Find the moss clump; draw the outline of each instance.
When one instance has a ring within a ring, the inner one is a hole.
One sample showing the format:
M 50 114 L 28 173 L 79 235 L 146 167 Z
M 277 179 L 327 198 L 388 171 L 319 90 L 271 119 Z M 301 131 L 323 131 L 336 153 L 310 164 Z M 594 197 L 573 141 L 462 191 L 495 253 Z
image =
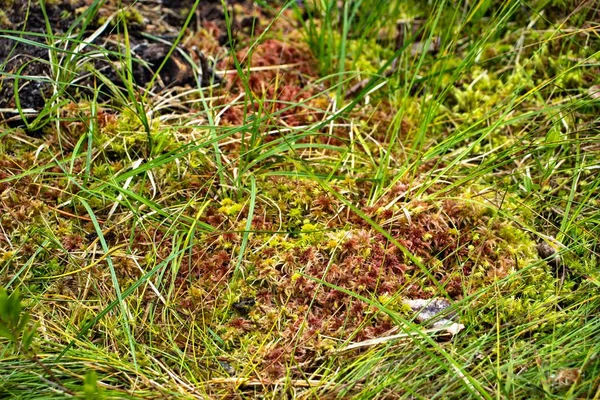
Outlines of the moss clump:
M 204 312 L 227 324 L 219 328 L 229 353 L 237 360 L 248 360 L 248 348 L 261 349 L 257 357 L 271 375 L 280 376 L 287 362 L 307 362 L 322 348 L 326 337 L 343 338 L 352 335 L 357 340 L 377 337 L 393 327 L 390 318 L 375 308 L 336 288 L 340 288 L 385 304 L 400 313 L 407 311 L 394 302 L 399 298 L 428 298 L 443 295 L 435 285 L 414 261 L 361 218 L 349 214 L 342 220 L 337 213 L 343 205 L 309 180 L 262 177 L 257 180 L 259 197 L 270 196 L 273 200 L 294 199 L 296 203 L 284 208 L 285 203 L 260 203 L 255 208 L 252 230 L 236 281 L 233 273 L 241 243 L 241 231 L 245 230 L 243 203 L 224 198 L 206 209 L 204 219 L 218 224 L 222 233 L 204 235 L 176 276 L 176 286 L 180 288 L 179 306 L 196 310 L 200 303 Z M 456 193 L 451 200 L 407 200 L 385 207 L 408 186 L 401 184 L 373 206 L 367 208 L 364 202 L 370 186 L 353 183 L 359 206 L 386 229 L 405 248 L 417 257 L 450 296 L 457 300 L 498 283 L 499 289 L 478 297 L 472 308 L 482 313 L 472 324 L 483 326 L 495 323 L 490 307 L 501 293 L 503 310 L 500 319 L 505 322 L 534 315 L 556 282 L 536 256 L 535 244 L 524 231 L 505 219 L 483 202 L 476 187 Z M 231 308 L 243 298 L 253 298 L 257 307 L 242 315 Z M 278 343 L 272 346 L 261 347 L 264 342 Z
M 12 23 L 6 14 L 6 12 L 2 9 L 0 9 L 0 26 L 7 27 L 11 27 L 13 26 Z M 7 6 L 0 4 L 0 7 L 4 8 L 8 7 Z
M 113 26 L 124 23 L 133 28 L 140 29 L 144 24 L 144 17 L 136 8 L 132 7 L 128 7 L 125 9 L 120 9 L 117 13 L 117 17 L 112 19 L 111 24 Z M 98 18 L 97 22 L 101 25 L 105 23 L 108 17 L 101 14 Z
M 234 216 L 238 215 L 243 208 L 243 204 L 235 203 L 232 199 L 228 198 L 226 198 L 220 201 L 221 207 L 217 210 L 220 212 L 228 216 Z

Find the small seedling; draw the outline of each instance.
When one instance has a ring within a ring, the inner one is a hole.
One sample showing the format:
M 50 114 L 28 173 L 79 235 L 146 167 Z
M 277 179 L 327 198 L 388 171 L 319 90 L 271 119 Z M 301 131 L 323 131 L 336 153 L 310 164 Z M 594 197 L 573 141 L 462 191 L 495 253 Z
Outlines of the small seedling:
M 88 370 L 85 376 L 84 381 L 83 387 L 84 391 L 84 398 L 87 400 L 95 400 L 103 398 L 99 387 L 97 382 L 98 382 L 96 371 L 92 370 Z
M 30 353 L 32 341 L 36 331 L 36 325 L 31 326 L 28 324 L 29 320 L 29 313 L 22 310 L 20 291 L 18 287 L 9 295 L 5 288 L 0 288 L 0 336 L 9 340 L 9 343 L 13 345 L 16 352 Z

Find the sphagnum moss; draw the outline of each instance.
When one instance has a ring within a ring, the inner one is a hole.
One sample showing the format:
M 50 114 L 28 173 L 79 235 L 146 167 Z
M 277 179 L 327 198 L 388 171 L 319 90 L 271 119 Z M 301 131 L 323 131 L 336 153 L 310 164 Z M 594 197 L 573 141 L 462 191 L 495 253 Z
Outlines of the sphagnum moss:
M 396 71 L 378 71 L 396 50 L 394 43 L 345 34 L 343 19 L 335 19 L 308 43 L 330 49 L 339 75 L 318 81 L 317 64 L 288 18 L 256 25 L 254 36 L 239 23 L 237 56 L 242 68 L 237 74 L 231 57 L 217 64 L 227 71 L 224 87 L 189 92 L 189 115 L 155 115 L 149 128 L 155 151 L 146 155 L 147 131 L 131 108 L 71 100 L 39 139 L 13 129 L 1 133 L 0 204 L 6 210 L 0 218 L 0 267 L 2 284 L 25 287 L 33 317 L 44 326 L 37 341 L 41 357 L 68 388 L 82 392 L 81 376 L 94 369 L 106 393 L 129 385 L 127 378 L 140 378 L 141 388 L 129 390 L 132 396 L 155 394 L 189 396 L 259 395 L 276 398 L 284 392 L 325 397 L 489 396 L 530 398 L 545 394 L 592 397 L 597 390 L 597 352 L 593 339 L 599 332 L 589 317 L 597 312 L 597 257 L 593 256 L 598 178 L 593 173 L 597 148 L 585 132 L 594 127 L 593 101 L 578 95 L 594 84 L 595 67 L 584 61 L 594 55 L 586 31 L 575 26 L 564 35 L 545 29 L 563 16 L 566 26 L 594 11 L 561 14 L 555 3 L 545 14 L 523 23 L 522 3 L 491 4 L 480 10 L 419 5 L 408 9 L 391 3 L 382 21 L 372 21 L 357 7 L 353 22 L 371 32 L 408 13 L 428 15 L 423 33 L 411 38 L 408 49 L 441 35 L 439 53 L 398 53 Z M 445 344 L 405 321 L 413 318 L 402 299 L 446 297 L 453 301 L 465 330 Z M 412 339 L 369 348 L 363 353 L 340 354 L 337 350 L 349 342 L 390 336 L 400 330 L 417 334 Z M 561 277 L 535 247 L 551 236 L 561 245 L 561 258 L 570 273 Z M 114 267 L 132 329 L 137 366 L 130 365 L 132 357 L 109 269 Z M 365 76 L 386 83 L 362 98 L 335 97 Z M 205 21 L 202 44 L 192 34 L 182 42 L 215 48 L 223 26 Z M 85 366 L 69 351 L 62 366 L 49 360 L 69 343 L 90 356 Z M 9 390 L 19 391 L 28 374 L 10 375 Z M 100 221 L 109 252 L 102 251 L 92 220 Z M 439 21 L 452 25 L 459 40 L 444 37 Z M 99 107 L 97 126 L 90 128 L 91 108 Z M 82 137 L 93 146 L 72 152 Z M 150 100 L 164 103 L 170 94 L 157 93 Z M 147 10 L 132 8 L 129 15 L 135 20 Z M 320 11 L 311 18 L 325 17 L 333 8 Z M 355 106 L 334 116 L 348 102 Z M 270 12 L 258 9 L 251 14 L 263 16 Z

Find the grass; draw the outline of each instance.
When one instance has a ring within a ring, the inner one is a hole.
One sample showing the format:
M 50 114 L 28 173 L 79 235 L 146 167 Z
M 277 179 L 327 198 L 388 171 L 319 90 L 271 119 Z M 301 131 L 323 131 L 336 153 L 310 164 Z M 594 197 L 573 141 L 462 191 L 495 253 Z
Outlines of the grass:
M 25 24 L 0 31 L 15 47 L 0 69 L 0 91 L 14 97 L 0 104 L 5 121 L 0 131 L 0 286 L 0 394 L 17 398 L 283 398 L 600 398 L 598 244 L 600 215 L 598 115 L 598 9 L 594 2 L 529 1 L 429 2 L 306 1 L 224 9 L 222 21 L 196 27 L 192 9 L 210 6 L 198 1 L 181 13 L 188 29 L 176 31 L 166 22 L 157 28 L 174 33 L 165 51 L 185 66 L 161 60 L 157 71 L 131 53 L 142 48 L 136 26 L 153 20 L 152 8 L 142 4 L 126 6 L 95 0 L 86 11 L 74 10 L 67 30 L 53 26 L 61 2 L 42 2 L 27 11 L 41 14 L 42 27 Z M 464 329 L 454 335 L 419 322 L 405 299 L 446 298 Z M 27 86 L 37 85 L 47 97 L 38 110 L 28 106 Z M 41 50 L 22 64 L 10 63 L 22 43 Z M 184 87 L 167 84 L 165 71 L 190 78 Z M 222 85 L 206 83 L 209 66 L 223 79 Z M 240 24 L 246 13 L 256 17 L 249 28 Z M 193 45 L 208 56 L 208 64 L 198 60 Z M 227 36 L 228 49 L 219 43 L 219 33 Z M 150 32 L 151 43 L 162 36 Z M 13 2 L 0 3 L 10 12 Z

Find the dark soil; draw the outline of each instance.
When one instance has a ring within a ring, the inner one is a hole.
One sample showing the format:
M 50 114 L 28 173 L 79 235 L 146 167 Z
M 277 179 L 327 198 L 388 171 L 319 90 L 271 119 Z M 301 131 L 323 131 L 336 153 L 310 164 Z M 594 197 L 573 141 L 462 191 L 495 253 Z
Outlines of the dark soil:
M 93 88 L 97 88 L 99 101 L 107 101 L 115 97 L 114 86 L 122 90 L 126 72 L 122 67 L 125 48 L 123 20 L 126 20 L 132 56 L 132 80 L 138 87 L 146 87 L 152 81 L 155 93 L 167 88 L 196 84 L 195 68 L 186 60 L 191 58 L 204 73 L 197 79 L 202 86 L 219 83 L 220 79 L 213 73 L 209 59 L 218 55 L 207 53 L 216 50 L 215 46 L 205 46 L 196 39 L 187 48 L 180 46 L 171 52 L 172 45 L 182 28 L 194 2 L 190 0 L 178 2 L 145 2 L 123 1 L 121 11 L 113 1 L 106 2 L 91 19 L 80 18 L 93 2 L 89 0 L 69 1 L 47 6 L 45 11 L 38 5 L 25 0 L 0 0 L 5 16 L 3 29 L 9 30 L 0 41 L 0 109 L 5 109 L 0 115 L 0 120 L 20 124 L 21 118 L 16 109 L 25 110 L 27 115 L 37 115 L 57 93 L 64 89 L 75 100 L 93 96 Z M 268 16 L 264 10 L 258 12 L 250 1 L 236 0 L 229 2 L 232 39 L 228 36 L 225 14 L 220 0 L 201 1 L 185 35 L 205 30 L 211 33 L 209 41 L 217 43 L 222 57 L 224 48 L 235 42 L 236 37 L 249 33 L 257 23 L 257 15 Z M 84 40 L 101 27 L 109 16 L 115 15 L 109 25 L 87 46 L 74 57 L 69 53 L 79 45 L 77 40 L 68 41 L 68 52 L 56 45 L 55 57 L 63 58 L 60 81 L 69 83 L 53 88 L 54 78 L 49 56 L 47 28 L 45 15 L 55 37 L 75 36 L 80 40 Z M 113 87 L 107 87 L 106 82 L 114 83 Z M 63 62 L 72 58 L 72 62 Z

